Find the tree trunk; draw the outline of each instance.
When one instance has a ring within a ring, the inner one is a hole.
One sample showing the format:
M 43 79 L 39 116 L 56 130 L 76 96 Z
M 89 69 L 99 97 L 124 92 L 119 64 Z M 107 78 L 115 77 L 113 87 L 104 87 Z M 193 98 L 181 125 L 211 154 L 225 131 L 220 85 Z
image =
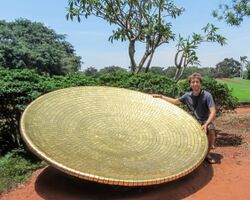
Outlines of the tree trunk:
M 136 72 L 136 67 L 137 69 L 136 63 L 134 58 L 135 54 L 135 42 L 134 40 L 130 40 L 129 45 L 129 55 L 131 67 L 131 71 L 134 72 Z
M 177 80 L 178 77 L 181 69 L 181 67 L 176 67 L 176 71 L 174 76 L 174 80 Z
M 186 66 L 182 67 L 181 71 L 178 76 L 177 79 L 174 79 L 178 82 L 182 76 L 184 71 L 186 67 L 184 67 Z
M 184 54 L 183 55 L 183 50 L 178 50 L 176 54 L 175 55 L 175 60 L 174 58 L 176 68 L 175 77 L 174 75 L 174 80 L 177 80 L 179 76 L 181 68 L 183 68 L 180 66 L 182 66 Z M 178 63 L 178 57 L 180 54 L 181 53 L 182 53 L 181 56 L 180 60 L 179 61 Z
M 150 58 L 149 56 L 149 60 L 146 66 L 145 73 L 147 73 L 151 64 L 153 56 L 155 51 L 153 50 L 151 53 Z
M 137 65 L 136 73 L 139 73 L 143 67 L 144 64 L 148 57 L 151 53 L 152 52 L 150 52 L 147 50 L 146 50 L 138 66 Z

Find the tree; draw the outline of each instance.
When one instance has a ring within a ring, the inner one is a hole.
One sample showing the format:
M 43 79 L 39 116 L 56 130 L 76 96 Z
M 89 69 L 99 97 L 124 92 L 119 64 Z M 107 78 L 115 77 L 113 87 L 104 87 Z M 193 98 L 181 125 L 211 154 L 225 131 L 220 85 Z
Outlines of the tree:
M 203 76 L 214 77 L 214 72 L 213 74 L 214 68 L 208 67 L 200 67 L 194 66 L 190 66 L 186 68 L 183 73 L 181 77 L 181 80 L 186 79 L 192 74 L 196 72 L 201 74 Z M 171 66 L 164 70 L 164 74 L 165 73 L 167 77 L 172 78 L 174 77 L 176 71 L 176 67 L 175 66 Z
M 150 72 L 157 75 L 163 75 L 161 76 L 165 75 L 166 75 L 166 74 L 163 67 L 156 66 L 152 66 L 149 70 L 149 72 Z
M 204 35 L 193 33 L 192 37 L 189 36 L 187 39 L 185 39 L 179 35 L 179 39 L 177 45 L 177 53 L 176 51 L 174 62 L 175 60 L 176 71 L 174 77 L 174 78 L 177 82 L 182 76 L 185 69 L 190 65 L 200 65 L 200 63 L 196 53 L 196 50 L 201 43 L 208 42 L 216 42 L 222 45 L 226 44 L 226 38 L 218 34 L 217 33 L 218 28 L 216 27 L 212 24 L 207 24 L 203 29 L 205 35 Z
M 55 31 L 46 27 L 41 23 L 34 22 L 24 19 L 19 19 L 13 22 L 0 21 L 0 66 L 10 68 L 22 69 L 26 68 L 31 69 L 35 69 L 38 73 L 43 74 L 43 73 L 51 75 L 58 74 L 65 74 L 69 72 L 77 71 L 80 67 L 80 57 L 75 55 L 75 51 L 73 47 L 70 43 L 65 40 L 65 35 L 56 34 Z
M 105 67 L 99 70 L 99 73 L 102 74 L 113 73 L 119 71 L 124 71 L 122 72 L 126 71 L 127 71 L 127 70 L 121 67 L 117 66 L 107 66 L 109 67 Z
M 220 20 L 225 20 L 228 24 L 233 25 L 240 25 L 244 19 L 245 18 L 250 16 L 250 0 L 231 0 L 231 2 L 224 4 L 220 4 L 218 10 L 214 10 L 213 12 L 213 16 Z
M 241 63 L 236 60 L 235 60 L 232 58 L 225 58 L 223 61 L 216 64 L 216 77 L 224 78 L 239 77 L 240 75 L 241 67 Z
M 109 41 L 113 42 L 115 40 L 128 41 L 129 43 L 128 51 L 131 65 L 131 72 L 137 73 L 141 71 L 144 66 L 146 71 L 148 71 L 156 49 L 161 45 L 168 42 L 174 38 L 174 35 L 171 30 L 171 23 L 166 21 L 167 17 L 175 18 L 183 12 L 183 8 L 177 8 L 174 4 L 172 0 L 146 0 L 142 1 L 138 0 L 87 0 L 69 0 L 67 18 L 72 20 L 76 16 L 79 22 L 83 15 L 86 19 L 90 16 L 95 16 L 103 19 L 111 24 L 116 26 L 117 28 L 109 38 Z M 135 59 L 136 46 L 136 42 L 141 42 L 145 44 L 145 50 L 143 55 L 138 64 Z
M 250 80 L 250 62 L 248 61 L 246 66 L 247 70 L 247 79 Z
M 84 72 L 85 75 L 88 76 L 97 76 L 98 74 L 98 70 L 96 68 L 92 67 L 88 67 Z
M 243 78 L 244 71 L 244 67 L 245 67 L 248 61 L 247 60 L 247 56 L 240 56 L 241 66 L 240 77 Z

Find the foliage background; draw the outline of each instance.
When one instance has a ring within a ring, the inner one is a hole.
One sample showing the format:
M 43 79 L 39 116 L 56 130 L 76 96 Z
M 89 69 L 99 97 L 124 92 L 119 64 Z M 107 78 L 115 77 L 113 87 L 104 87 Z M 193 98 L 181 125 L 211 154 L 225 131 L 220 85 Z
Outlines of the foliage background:
M 58 75 L 62 75 L 79 70 L 81 62 L 80 61 L 81 57 L 75 55 L 75 51 L 73 47 L 70 43 L 65 40 L 65 35 L 57 34 L 54 30 L 49 28 L 45 26 L 41 23 L 36 22 L 32 22 L 26 19 L 19 19 L 12 22 L 7 22 L 3 20 L 0 20 L 0 66 L 9 68 L 24 69 L 32 69 L 36 70 L 39 74 Z

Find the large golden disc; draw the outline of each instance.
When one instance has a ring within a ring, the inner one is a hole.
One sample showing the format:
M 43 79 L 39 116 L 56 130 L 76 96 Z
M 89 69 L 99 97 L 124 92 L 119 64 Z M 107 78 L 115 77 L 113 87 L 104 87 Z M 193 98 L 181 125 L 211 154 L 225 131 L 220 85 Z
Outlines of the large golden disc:
M 164 101 L 143 93 L 125 89 L 110 87 L 88 86 L 63 89 L 48 93 L 38 98 L 29 105 L 24 112 L 21 119 L 21 130 L 23 138 L 32 151 L 51 165 L 67 173 L 85 179 L 110 184 L 132 186 L 157 184 L 170 181 L 181 177 L 189 173 L 199 166 L 204 159 L 208 149 L 207 137 L 196 120 L 190 115 L 178 107 Z

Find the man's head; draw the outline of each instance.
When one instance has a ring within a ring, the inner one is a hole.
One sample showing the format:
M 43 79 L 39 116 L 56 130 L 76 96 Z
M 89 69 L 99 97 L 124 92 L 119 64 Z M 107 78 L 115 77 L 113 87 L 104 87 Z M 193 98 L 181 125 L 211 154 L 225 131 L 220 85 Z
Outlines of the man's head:
M 188 79 L 190 86 L 191 87 L 193 92 L 199 92 L 201 88 L 202 79 L 201 74 L 197 73 L 194 73 L 188 77 Z

